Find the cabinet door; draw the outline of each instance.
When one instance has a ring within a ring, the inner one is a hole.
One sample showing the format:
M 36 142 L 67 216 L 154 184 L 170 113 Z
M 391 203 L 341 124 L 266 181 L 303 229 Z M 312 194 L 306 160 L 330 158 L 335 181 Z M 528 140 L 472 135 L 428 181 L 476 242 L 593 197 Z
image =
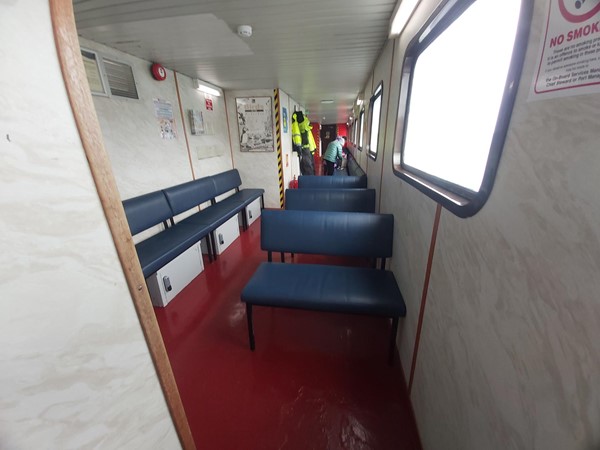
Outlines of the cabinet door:
M 247 220 L 248 225 L 251 225 L 261 214 L 261 207 L 260 198 L 257 198 L 257 199 L 247 206 L 245 209 Z
M 238 217 L 239 216 L 235 215 L 226 222 L 219 227 L 215 232 L 215 238 L 217 249 L 217 254 L 222 254 L 225 249 L 239 236 L 239 228 Z
M 164 307 L 196 277 L 203 271 L 203 261 L 199 243 L 190 248 L 146 279 L 153 305 Z

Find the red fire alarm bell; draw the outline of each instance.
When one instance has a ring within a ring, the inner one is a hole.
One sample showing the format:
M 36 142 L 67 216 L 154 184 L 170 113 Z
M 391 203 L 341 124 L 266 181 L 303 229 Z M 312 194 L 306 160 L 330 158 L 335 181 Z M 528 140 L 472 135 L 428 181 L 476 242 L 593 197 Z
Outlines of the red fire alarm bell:
M 151 67 L 151 72 L 154 78 L 159 81 L 163 81 L 166 77 L 166 70 L 162 65 L 158 63 L 154 63 Z

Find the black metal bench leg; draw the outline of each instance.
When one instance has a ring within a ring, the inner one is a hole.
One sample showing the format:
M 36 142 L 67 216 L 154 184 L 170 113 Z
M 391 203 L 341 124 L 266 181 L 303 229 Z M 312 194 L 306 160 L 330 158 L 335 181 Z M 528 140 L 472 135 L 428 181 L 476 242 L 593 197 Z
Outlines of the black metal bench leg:
M 209 258 L 209 262 L 213 262 L 213 251 L 212 242 L 210 236 L 210 232 L 205 238 L 206 242 L 208 258 Z
M 395 354 L 396 352 L 396 341 L 397 333 L 398 329 L 399 317 L 394 317 L 392 320 L 392 326 L 390 339 L 389 356 L 389 362 L 390 366 L 393 366 Z
M 245 207 L 241 212 L 242 216 L 242 227 L 243 231 L 246 231 L 248 228 L 249 227 L 247 217 L 247 211 Z
M 246 309 L 247 319 L 249 338 L 250 348 L 253 352 L 255 349 L 255 343 L 253 327 L 252 314 L 252 304 L 246 303 Z
M 213 251 L 213 260 L 217 260 L 218 255 L 217 252 L 216 239 L 215 241 L 214 231 L 210 233 L 210 237 Z

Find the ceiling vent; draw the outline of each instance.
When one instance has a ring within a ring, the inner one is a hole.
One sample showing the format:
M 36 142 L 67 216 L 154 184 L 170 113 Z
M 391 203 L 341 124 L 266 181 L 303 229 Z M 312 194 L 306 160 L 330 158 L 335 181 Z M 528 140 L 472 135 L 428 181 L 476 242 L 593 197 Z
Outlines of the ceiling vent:
M 133 73 L 131 66 L 105 58 L 103 58 L 104 65 L 110 90 L 112 95 L 120 96 L 135 99 L 139 99 Z

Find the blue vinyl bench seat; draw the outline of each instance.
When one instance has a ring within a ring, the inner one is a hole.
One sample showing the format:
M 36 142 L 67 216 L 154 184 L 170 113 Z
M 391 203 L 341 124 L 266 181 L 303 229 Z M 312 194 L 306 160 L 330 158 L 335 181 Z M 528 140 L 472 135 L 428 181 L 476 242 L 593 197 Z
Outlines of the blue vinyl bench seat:
M 261 221 L 261 249 L 268 251 L 268 262 L 261 264 L 241 292 L 241 301 L 246 304 L 246 309 L 250 348 L 255 350 L 255 343 L 252 314 L 252 306 L 263 306 L 382 316 L 390 318 L 392 322 L 389 351 L 390 365 L 393 361 L 399 318 L 406 316 L 406 308 L 402 295 L 392 272 L 385 270 L 385 259 L 392 256 L 394 219 L 392 215 L 355 212 L 337 212 L 282 210 L 264 210 Z M 379 268 L 352 267 L 316 264 L 285 264 L 272 262 L 272 252 L 282 252 L 316 254 L 340 256 L 355 256 L 382 260 Z
M 205 238 L 211 260 L 216 257 L 214 232 L 217 228 L 257 199 L 261 199 L 261 207 L 264 207 L 263 199 L 264 189 L 240 189 L 241 179 L 238 171 L 234 169 L 218 174 L 191 181 L 122 201 L 132 236 L 162 223 L 164 230 L 138 243 L 136 249 L 144 277 L 146 278 L 171 261 L 196 243 Z M 176 216 L 195 209 L 196 212 L 176 223 Z M 244 230 L 248 227 L 245 214 L 242 214 L 242 223 Z M 230 196 L 218 201 L 217 197 L 229 192 Z M 210 204 L 197 212 L 198 207 L 206 203 Z
M 366 176 L 366 174 L 362 168 L 360 166 L 352 154 L 353 153 L 348 152 L 346 172 L 350 176 Z
M 346 167 L 342 170 L 338 170 L 334 171 L 334 176 L 355 176 L 359 177 L 366 176 L 365 172 L 358 163 L 350 151 L 347 154 L 346 163 Z
M 239 190 L 241 179 L 238 171 L 234 169 L 229 171 L 212 176 L 195 180 L 165 189 L 163 191 L 168 201 L 174 216 L 180 214 L 198 206 L 203 203 L 210 201 L 212 205 L 181 221 L 181 223 L 211 225 L 213 230 L 231 218 L 255 200 L 263 197 L 264 189 L 245 189 Z M 233 194 L 217 202 L 216 197 L 235 189 Z M 243 214 L 243 229 L 248 228 Z
M 342 189 L 338 188 L 330 189 L 319 189 L 306 188 L 302 189 L 287 189 L 285 192 L 285 210 L 292 210 L 338 211 L 343 212 L 362 212 L 375 213 L 376 196 L 374 189 Z
M 244 189 L 226 198 L 221 200 L 210 207 L 219 206 L 224 213 L 227 212 L 233 215 L 240 211 L 258 198 L 262 198 L 264 191 L 263 189 Z
M 406 308 L 394 276 L 392 272 L 371 268 L 333 266 L 313 264 L 297 264 L 261 263 L 254 275 L 243 291 L 243 301 L 254 305 L 302 309 L 394 317 L 406 315 Z M 275 278 L 278 283 L 271 283 Z
M 262 190 L 252 190 L 254 193 L 246 192 L 240 192 L 218 202 L 178 222 L 177 226 L 183 225 L 204 227 L 208 227 L 210 233 L 227 221 L 255 200 L 260 197 L 261 193 L 256 191 Z M 247 228 L 246 224 L 243 228 Z M 243 220 L 246 220 L 244 215 Z
M 327 176 L 307 175 L 303 175 L 298 178 L 298 189 L 310 188 L 314 189 L 353 188 L 367 188 L 367 176 Z
M 139 243 L 135 246 L 145 279 L 146 278 L 174 259 L 202 239 L 208 236 L 212 229 L 210 225 L 199 226 L 193 225 L 179 225 L 169 228 Z

